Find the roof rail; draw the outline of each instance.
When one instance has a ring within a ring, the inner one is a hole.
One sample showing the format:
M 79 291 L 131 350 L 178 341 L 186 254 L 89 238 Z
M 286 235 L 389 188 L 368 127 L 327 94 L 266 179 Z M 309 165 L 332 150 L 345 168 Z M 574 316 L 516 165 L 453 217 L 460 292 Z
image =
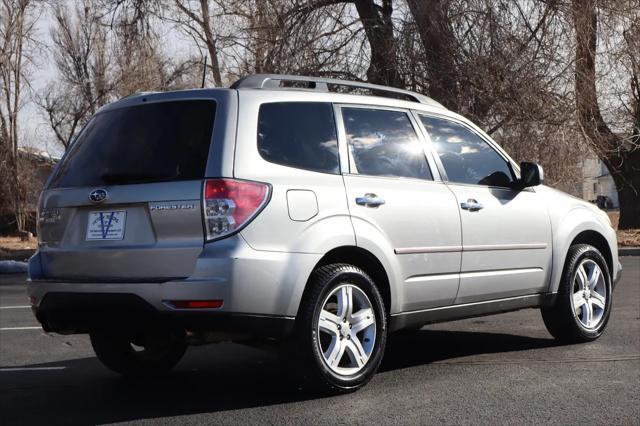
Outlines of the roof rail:
M 323 92 L 332 92 L 339 91 L 329 86 L 341 87 L 355 90 L 359 89 L 370 90 L 374 96 L 398 98 L 433 106 L 444 108 L 441 104 L 429 97 L 411 91 L 380 85 L 336 79 L 317 77 L 312 77 L 292 75 L 268 74 L 257 74 L 247 76 L 240 79 L 231 85 L 231 89 L 281 89 L 285 90 L 290 89 L 307 90 Z

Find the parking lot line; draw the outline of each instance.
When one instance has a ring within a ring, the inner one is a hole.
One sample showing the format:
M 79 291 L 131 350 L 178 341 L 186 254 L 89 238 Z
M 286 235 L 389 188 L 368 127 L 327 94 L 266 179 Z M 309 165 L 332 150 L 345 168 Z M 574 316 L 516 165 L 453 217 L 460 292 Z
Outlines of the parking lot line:
M 66 368 L 65 366 L 59 366 L 55 367 L 26 367 L 4 368 L 0 368 L 0 372 L 5 372 L 26 371 L 37 371 L 58 370 L 62 370 Z
M 0 309 L 22 309 L 31 308 L 31 306 L 27 305 L 21 305 L 19 306 L 0 306 Z
M 42 327 L 40 326 L 29 326 L 27 327 L 10 327 L 0 328 L 0 331 L 6 331 L 25 330 L 42 330 Z

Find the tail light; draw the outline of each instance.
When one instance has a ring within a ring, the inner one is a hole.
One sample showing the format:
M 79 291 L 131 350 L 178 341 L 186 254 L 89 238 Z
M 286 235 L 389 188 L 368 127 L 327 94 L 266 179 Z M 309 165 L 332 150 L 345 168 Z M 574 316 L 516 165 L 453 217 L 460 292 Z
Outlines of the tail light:
M 204 217 L 207 241 L 222 238 L 238 231 L 248 224 L 260 211 L 268 201 L 270 189 L 269 185 L 263 183 L 230 179 L 214 179 L 205 181 L 203 198 L 204 206 Z

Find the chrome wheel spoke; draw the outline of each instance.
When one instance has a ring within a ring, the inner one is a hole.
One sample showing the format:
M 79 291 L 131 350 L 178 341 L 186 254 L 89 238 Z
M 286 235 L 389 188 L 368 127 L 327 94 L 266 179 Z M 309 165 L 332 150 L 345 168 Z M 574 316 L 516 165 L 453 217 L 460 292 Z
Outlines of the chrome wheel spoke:
M 358 339 L 352 339 L 347 341 L 345 348 L 348 355 L 353 364 L 357 365 L 358 368 L 362 368 L 366 363 L 368 357 Z
M 338 368 L 338 367 L 343 356 L 345 351 L 345 345 L 343 344 L 344 340 L 341 340 L 335 337 L 332 341 L 327 351 L 324 355 L 327 362 L 331 367 Z
M 582 310 L 583 322 L 587 327 L 591 327 L 592 326 L 593 318 L 593 308 L 591 304 L 592 303 L 586 303 L 582 306 Z
M 573 300 L 574 310 L 576 311 L 582 307 L 586 302 L 583 291 L 579 291 L 573 294 Z
M 340 288 L 337 296 L 338 300 L 338 315 L 344 319 L 350 317 L 352 312 L 353 306 L 353 295 L 352 286 L 345 286 Z
M 340 318 L 336 315 L 328 311 L 323 309 L 320 314 L 319 323 L 319 329 L 333 336 L 339 336 L 339 326 L 341 322 Z
M 590 302 L 595 306 L 603 310 L 605 309 L 605 297 L 593 290 L 591 290 L 590 297 Z
M 375 322 L 372 309 L 368 308 L 366 309 L 362 309 L 352 315 L 352 321 L 351 319 L 352 329 L 352 333 L 358 333 L 361 331 L 374 324 Z
M 588 279 L 587 274 L 584 268 L 584 264 L 583 262 L 578 269 L 576 276 L 576 280 L 578 283 L 580 287 L 580 289 L 584 289 L 587 288 Z
M 600 268 L 596 266 L 592 269 L 591 276 L 588 282 L 588 284 L 589 288 L 593 290 L 599 282 L 601 277 L 601 272 Z

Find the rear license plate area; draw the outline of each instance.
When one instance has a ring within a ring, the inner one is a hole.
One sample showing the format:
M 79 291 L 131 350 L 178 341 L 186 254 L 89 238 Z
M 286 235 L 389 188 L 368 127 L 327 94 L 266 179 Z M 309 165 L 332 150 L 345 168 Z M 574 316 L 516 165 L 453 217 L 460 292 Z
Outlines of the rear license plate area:
M 115 211 L 95 211 L 89 212 L 86 236 L 86 241 L 93 241 L 97 240 L 101 241 L 108 240 L 122 240 L 124 236 L 126 217 L 126 210 L 117 210 Z

